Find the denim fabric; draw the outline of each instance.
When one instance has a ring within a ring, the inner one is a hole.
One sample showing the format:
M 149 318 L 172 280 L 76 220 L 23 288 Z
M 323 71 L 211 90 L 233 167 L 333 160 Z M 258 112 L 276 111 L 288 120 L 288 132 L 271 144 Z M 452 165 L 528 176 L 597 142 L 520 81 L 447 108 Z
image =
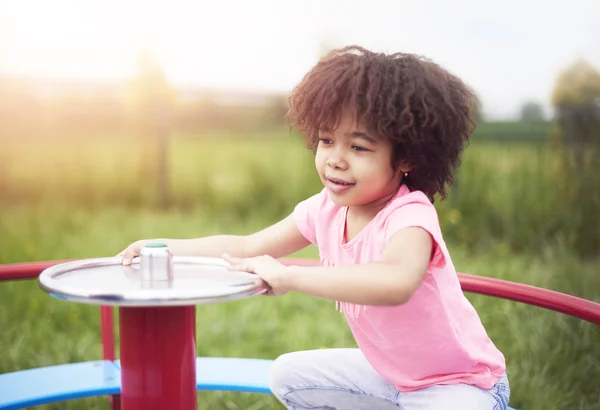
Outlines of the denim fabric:
M 304 351 L 285 354 L 275 360 L 270 373 L 270 387 L 274 394 L 288 409 L 295 410 L 311 409 L 316 410 L 372 410 L 376 409 L 387 410 L 505 410 L 508 404 L 510 393 L 509 383 L 506 375 L 490 389 L 486 390 L 468 384 L 437 385 L 410 392 L 401 392 L 374 370 L 359 349 L 324 349 L 322 350 Z

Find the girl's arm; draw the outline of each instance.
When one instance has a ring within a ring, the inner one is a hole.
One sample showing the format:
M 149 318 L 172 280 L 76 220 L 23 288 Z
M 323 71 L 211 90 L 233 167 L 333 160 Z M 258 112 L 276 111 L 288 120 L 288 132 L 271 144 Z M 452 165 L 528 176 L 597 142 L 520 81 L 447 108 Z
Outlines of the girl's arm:
M 397 305 L 407 302 L 418 287 L 423 279 L 428 267 L 432 254 L 433 240 L 428 232 L 420 228 L 410 228 L 399 231 L 391 238 L 383 252 L 381 258 L 376 262 L 349 266 L 329 267 L 305 267 L 291 266 L 286 274 L 282 276 L 282 281 L 289 289 L 324 298 L 364 305 Z
M 225 253 L 240 255 L 240 257 L 251 257 L 259 255 L 268 255 L 277 258 L 288 255 L 309 245 L 309 241 L 301 234 L 292 215 L 290 215 L 281 221 L 258 232 L 248 235 L 218 235 L 192 239 L 165 239 L 143 240 L 135 242 L 122 252 L 123 264 L 130 264 L 133 257 L 138 256 L 141 248 L 147 243 L 158 241 L 165 243 L 172 251 L 174 255 L 191 256 L 220 257 Z
M 433 241 L 429 233 L 421 228 L 410 227 L 400 230 L 391 238 L 378 262 L 348 266 L 324 267 L 284 266 L 271 258 L 264 256 L 248 259 L 224 256 L 231 264 L 230 269 L 252 272 L 261 277 L 271 287 L 269 294 L 280 295 L 290 291 L 296 291 L 328 299 L 364 305 L 398 305 L 407 302 L 420 284 L 427 270 L 432 255 Z

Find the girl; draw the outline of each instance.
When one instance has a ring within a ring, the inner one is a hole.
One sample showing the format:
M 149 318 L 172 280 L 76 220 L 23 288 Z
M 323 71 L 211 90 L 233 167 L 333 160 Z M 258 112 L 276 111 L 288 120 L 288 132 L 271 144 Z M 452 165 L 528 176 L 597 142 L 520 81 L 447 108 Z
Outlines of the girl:
M 246 236 L 223 235 L 189 240 L 165 240 L 175 254 L 224 257 L 231 269 L 255 273 L 267 283 L 271 296 L 296 291 L 336 301 L 336 305 L 345 315 L 359 348 L 355 349 L 329 349 L 289 353 L 275 359 L 270 376 L 270 387 L 277 398 L 289 409 L 459 409 L 463 410 L 506 409 L 510 393 L 503 355 L 489 338 L 475 310 L 463 294 L 432 203 L 435 195 L 444 198 L 462 151 L 473 130 L 472 108 L 476 97 L 461 80 L 430 61 L 410 54 L 379 54 L 355 46 L 332 51 L 308 73 L 290 95 L 289 123 L 307 136 L 308 146 L 315 151 L 315 165 L 324 187 L 322 191 L 298 204 L 287 218 L 259 232 Z M 317 245 L 323 267 L 285 266 L 276 260 L 311 244 Z M 147 240 L 132 243 L 122 254 L 127 265 Z

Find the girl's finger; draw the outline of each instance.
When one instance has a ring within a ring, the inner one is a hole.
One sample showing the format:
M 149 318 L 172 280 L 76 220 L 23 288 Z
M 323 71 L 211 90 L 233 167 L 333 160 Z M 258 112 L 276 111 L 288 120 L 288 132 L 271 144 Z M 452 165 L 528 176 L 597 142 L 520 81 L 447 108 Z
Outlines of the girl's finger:
M 122 264 L 127 266 L 128 264 L 129 266 L 132 262 L 132 260 L 135 256 L 135 251 L 132 250 L 128 248 L 119 255 L 122 256 Z
M 139 242 L 135 242 L 126 248 L 122 253 L 122 259 L 123 257 L 122 264 L 125 265 L 130 265 L 132 262 L 133 258 L 137 257 L 140 253 L 141 243 Z
M 237 271 L 242 271 L 250 273 L 255 273 L 253 268 L 250 266 L 246 264 L 240 263 L 236 263 L 238 264 L 231 264 L 226 267 L 228 270 Z
M 222 255 L 222 259 L 231 264 L 238 264 L 243 260 L 240 258 L 232 257 L 231 255 L 225 253 Z

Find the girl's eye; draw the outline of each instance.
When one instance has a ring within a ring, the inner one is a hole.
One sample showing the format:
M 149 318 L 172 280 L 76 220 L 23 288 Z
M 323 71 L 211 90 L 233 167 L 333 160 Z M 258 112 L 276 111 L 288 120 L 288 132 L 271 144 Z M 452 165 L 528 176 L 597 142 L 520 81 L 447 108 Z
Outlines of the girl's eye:
M 357 146 L 356 145 L 352 147 L 353 149 L 357 151 L 362 152 L 368 151 L 369 150 L 363 147 Z
M 331 140 L 326 138 L 319 138 L 319 143 L 327 144 L 331 144 Z

